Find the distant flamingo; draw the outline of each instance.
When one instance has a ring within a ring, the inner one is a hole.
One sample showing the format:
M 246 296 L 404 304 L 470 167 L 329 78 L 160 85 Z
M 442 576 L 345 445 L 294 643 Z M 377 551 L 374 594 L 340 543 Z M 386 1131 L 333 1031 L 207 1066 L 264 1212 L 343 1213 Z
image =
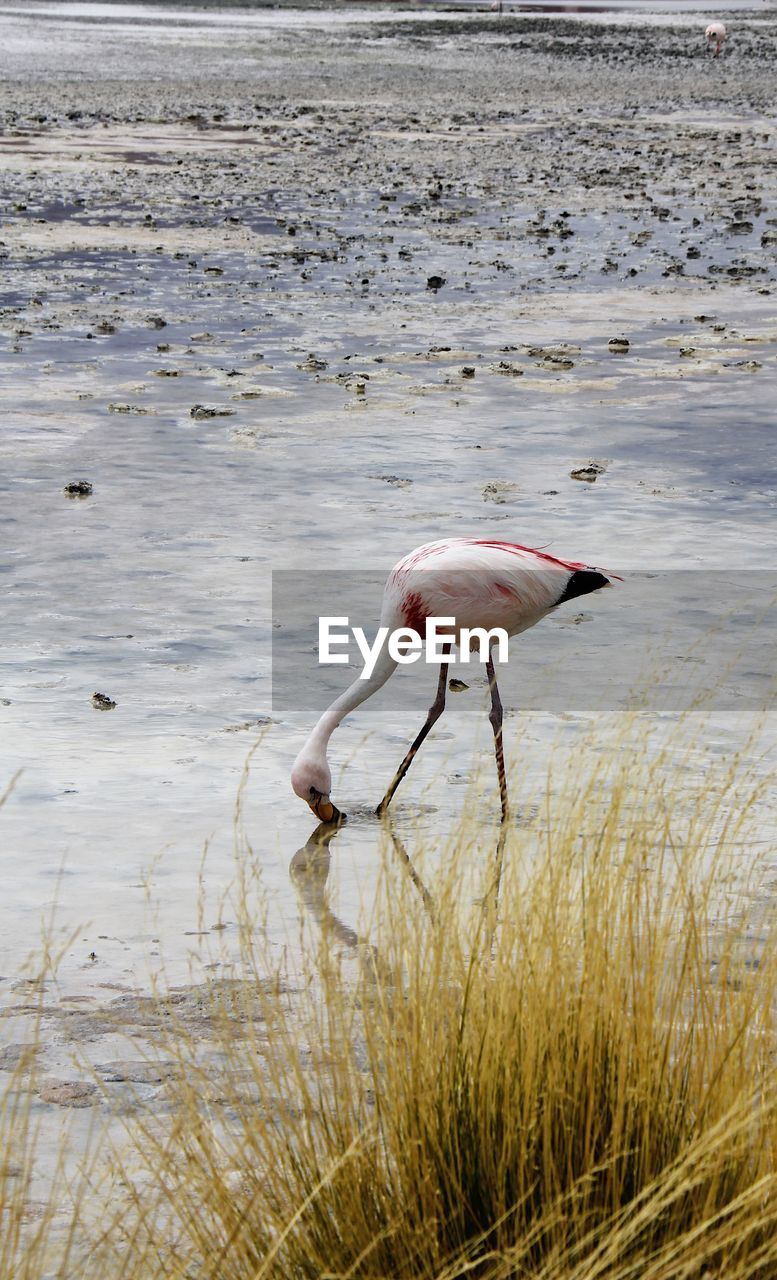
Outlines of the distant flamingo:
M 609 578 L 599 570 L 580 563 L 557 559 L 543 552 L 511 543 L 482 539 L 453 538 L 422 545 L 399 561 L 390 572 L 384 592 L 380 624 L 392 630 L 409 627 L 424 636 L 427 618 L 454 617 L 447 652 L 460 640 L 461 628 L 503 628 L 510 637 L 528 629 L 559 604 L 609 585 Z M 398 666 L 384 647 L 369 679 L 358 679 L 322 714 L 297 757 L 290 776 L 294 792 L 307 802 L 320 821 L 335 822 L 344 817 L 330 799 L 331 775 L 327 759 L 328 740 L 346 715 L 383 686 Z M 424 739 L 445 708 L 448 661 L 441 663 L 436 696 L 424 724 L 408 751 L 376 812 L 384 813 Z M 503 822 L 507 819 L 508 803 L 502 737 L 502 709 L 490 650 L 486 663 L 491 695 L 490 721 L 493 727 Z
M 716 21 L 709 24 L 705 31 L 705 37 L 709 45 L 715 44 L 715 57 L 719 56 L 723 45 L 727 38 L 727 30 L 725 25 L 721 22 Z

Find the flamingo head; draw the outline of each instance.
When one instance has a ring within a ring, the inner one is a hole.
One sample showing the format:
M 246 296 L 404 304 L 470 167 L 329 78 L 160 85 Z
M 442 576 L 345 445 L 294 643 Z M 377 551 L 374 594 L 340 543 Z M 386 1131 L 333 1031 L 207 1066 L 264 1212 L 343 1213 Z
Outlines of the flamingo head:
M 291 775 L 292 787 L 296 795 L 305 801 L 319 820 L 328 824 L 342 821 L 346 816 L 330 801 L 331 774 L 325 758 L 321 759 L 303 749 L 295 761 Z

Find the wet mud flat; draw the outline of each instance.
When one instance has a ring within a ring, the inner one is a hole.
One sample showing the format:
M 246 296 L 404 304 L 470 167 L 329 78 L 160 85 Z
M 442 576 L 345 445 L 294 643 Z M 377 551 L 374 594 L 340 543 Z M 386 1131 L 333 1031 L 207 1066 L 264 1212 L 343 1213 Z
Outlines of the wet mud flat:
M 723 57 L 713 61 L 702 40 L 704 17 L 293 14 L 219 24 L 180 14 L 92 21 L 1 11 L 4 75 L 0 78 L 0 502 L 5 680 L 0 690 L 0 786 L 22 773 L 0 816 L 10 884 L 1 959 L 7 1055 L 11 1070 L 32 1038 L 37 1012 L 13 975 L 36 944 L 42 914 L 64 942 L 58 983 L 47 990 L 39 1113 L 51 1121 L 52 1146 L 63 1107 L 108 1115 L 128 1081 L 144 1106 L 163 1106 L 164 1079 L 141 1065 L 139 1047 L 155 1045 L 148 970 L 164 966 L 181 1000 L 197 1001 L 206 940 L 232 927 L 227 886 L 235 879 L 232 815 L 247 753 L 258 741 L 243 806 L 252 859 L 273 906 L 276 944 L 302 914 L 317 921 L 330 898 L 291 888 L 288 864 L 309 838 L 310 817 L 288 789 L 287 771 L 312 719 L 302 683 L 297 707 L 273 704 L 271 570 L 386 569 L 409 548 L 436 537 L 478 533 L 548 546 L 628 573 L 771 571 L 775 533 L 774 373 L 777 370 L 777 163 L 772 115 L 777 22 L 767 10 L 724 17 L 732 33 Z M 429 690 L 413 681 L 340 730 L 334 757 L 352 821 L 335 844 L 327 889 L 347 935 L 363 901 L 379 842 L 371 807 L 421 720 Z M 396 823 L 428 841 L 445 838 L 471 770 L 482 678 L 457 698 L 425 748 Z M 524 714 L 525 685 L 543 662 L 540 629 L 524 641 L 502 678 L 513 752 L 530 753 L 538 785 L 553 742 L 573 743 L 578 728 L 574 698 L 566 711 Z M 635 642 L 625 625 L 622 596 L 544 623 L 572 666 L 592 646 L 603 664 Z M 705 744 L 720 755 L 746 739 L 736 716 L 737 700 L 752 705 L 770 678 L 767 657 L 743 675 Z M 763 865 L 762 911 L 774 900 L 768 840 L 752 851 Z M 199 856 L 207 902 L 203 928 L 196 922 Z M 77 1053 L 117 1093 L 110 1103 Z

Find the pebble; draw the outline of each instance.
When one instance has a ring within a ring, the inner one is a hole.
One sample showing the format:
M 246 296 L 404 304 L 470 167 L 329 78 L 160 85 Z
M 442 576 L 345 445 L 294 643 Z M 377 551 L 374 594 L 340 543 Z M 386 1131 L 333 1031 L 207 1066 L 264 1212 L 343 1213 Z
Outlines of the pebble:
M 609 351 L 613 353 L 627 353 L 630 349 L 630 341 L 624 337 L 616 338 L 609 339 L 608 346 Z
M 200 404 L 195 404 L 190 411 L 190 416 L 194 419 L 198 420 L 229 416 L 233 416 L 236 412 L 234 409 L 220 406 L 211 406 Z
M 104 693 L 96 692 L 92 696 L 91 701 L 94 708 L 100 710 L 106 711 L 114 709 L 117 706 L 117 702 Z
M 540 367 L 563 370 L 567 370 L 574 367 L 574 361 L 566 357 L 548 354 L 543 357 Z
M 308 372 L 319 372 L 325 370 L 328 366 L 327 361 L 319 358 L 314 353 L 310 353 L 304 362 L 297 365 L 298 369 Z
M 512 482 L 500 481 L 488 483 L 483 489 L 482 494 L 483 500 L 493 502 L 497 504 L 503 504 L 507 502 L 509 498 L 518 491 L 518 485 Z
M 91 495 L 93 491 L 93 484 L 89 481 L 84 479 L 80 479 L 68 483 L 64 488 L 64 493 L 71 498 L 82 498 Z
M 99 1093 L 96 1085 L 86 1082 L 72 1082 L 50 1079 L 42 1083 L 39 1090 L 39 1098 L 44 1102 L 66 1107 L 81 1108 L 95 1106 L 99 1101 Z
M 606 467 L 600 463 L 592 462 L 582 467 L 573 469 L 569 473 L 571 478 L 589 483 L 595 482 L 598 477 L 606 471 Z

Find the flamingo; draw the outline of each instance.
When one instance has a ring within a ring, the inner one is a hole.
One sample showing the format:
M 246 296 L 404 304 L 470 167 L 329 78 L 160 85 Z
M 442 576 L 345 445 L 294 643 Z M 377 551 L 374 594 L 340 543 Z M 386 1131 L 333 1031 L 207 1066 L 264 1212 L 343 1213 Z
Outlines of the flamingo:
M 464 628 L 503 629 L 509 637 L 529 629 L 560 604 L 610 585 L 610 578 L 600 570 L 579 562 L 558 559 L 543 551 L 496 540 L 456 537 L 426 544 L 409 553 L 393 567 L 385 584 L 380 623 L 391 631 L 408 627 L 423 636 L 428 618 L 452 618 L 453 624 L 444 635 L 444 655 L 446 660 Z M 398 665 L 384 646 L 368 679 L 358 678 L 327 708 L 312 730 L 294 762 L 291 775 L 292 788 L 322 823 L 341 822 L 345 817 L 330 799 L 331 775 L 326 753 L 331 735 L 346 715 L 384 686 Z M 444 711 L 449 663 L 441 661 L 436 695 L 425 722 L 402 761 L 376 812 L 383 815 L 428 733 Z M 490 720 L 493 730 L 503 823 L 508 819 L 508 799 L 502 737 L 503 710 L 497 685 L 489 637 L 486 663 L 491 699 Z
M 727 30 L 725 25 L 721 22 L 716 21 L 709 24 L 706 28 L 705 33 L 705 37 L 709 45 L 715 44 L 715 51 L 714 56 L 718 57 L 721 51 L 723 44 L 727 38 Z

